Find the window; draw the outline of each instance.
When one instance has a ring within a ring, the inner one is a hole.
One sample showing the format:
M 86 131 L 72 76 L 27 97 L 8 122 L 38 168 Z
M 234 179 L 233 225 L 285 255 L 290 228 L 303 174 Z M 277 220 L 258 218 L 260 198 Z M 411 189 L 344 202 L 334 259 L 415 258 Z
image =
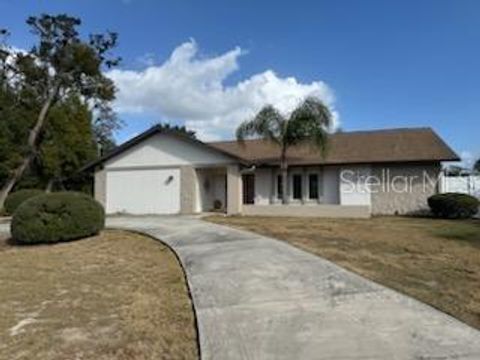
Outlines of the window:
M 243 192 L 243 204 L 254 204 L 255 192 L 255 178 L 253 174 L 244 174 L 243 176 L 242 174 Z
M 302 199 L 302 175 L 298 174 L 294 174 L 292 179 L 293 183 L 293 199 Z
M 282 175 L 278 175 L 277 178 L 277 197 L 278 199 L 282 199 L 283 191 L 283 179 Z
M 309 174 L 309 199 L 317 199 L 319 198 L 318 187 L 319 182 L 318 181 L 318 174 Z

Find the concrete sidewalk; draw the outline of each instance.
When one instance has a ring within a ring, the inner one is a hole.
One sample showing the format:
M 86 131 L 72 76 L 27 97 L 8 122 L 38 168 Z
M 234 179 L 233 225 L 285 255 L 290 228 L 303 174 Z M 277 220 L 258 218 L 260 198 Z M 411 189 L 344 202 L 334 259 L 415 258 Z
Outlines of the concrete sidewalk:
M 114 217 L 108 219 L 108 226 L 144 232 L 170 245 L 177 253 L 186 271 L 198 320 L 202 359 L 385 359 L 480 359 L 480 332 L 433 308 L 347 271 L 321 258 L 295 248 L 285 243 L 251 233 L 204 222 L 193 217 Z

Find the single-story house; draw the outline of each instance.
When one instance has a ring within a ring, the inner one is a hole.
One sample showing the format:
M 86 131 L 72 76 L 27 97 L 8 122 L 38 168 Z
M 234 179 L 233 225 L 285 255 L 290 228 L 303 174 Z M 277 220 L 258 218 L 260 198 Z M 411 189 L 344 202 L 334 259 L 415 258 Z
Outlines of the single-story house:
M 279 167 L 279 149 L 275 144 L 262 140 L 246 140 L 243 145 L 236 141 L 202 142 L 180 133 L 156 126 L 118 147 L 113 151 L 85 168 L 95 172 L 95 198 L 105 206 L 107 213 L 154 214 L 190 214 L 218 210 L 229 214 L 345 217 L 367 217 L 373 214 L 405 214 L 419 211 L 427 207 L 427 198 L 438 191 L 437 179 L 441 174 L 441 161 L 459 161 L 458 157 L 431 128 L 392 129 L 371 131 L 339 132 L 331 135 L 327 153 L 323 156 L 318 150 L 307 144 L 290 148 L 287 154 L 288 167 L 287 204 L 282 204 L 282 178 Z

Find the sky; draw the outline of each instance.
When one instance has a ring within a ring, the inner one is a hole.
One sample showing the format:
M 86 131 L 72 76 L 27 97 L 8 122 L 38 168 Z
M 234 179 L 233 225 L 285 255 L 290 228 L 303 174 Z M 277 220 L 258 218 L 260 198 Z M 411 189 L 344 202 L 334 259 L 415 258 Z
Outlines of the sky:
M 29 1 L 0 0 L 0 25 L 12 33 L 8 43 L 19 48 L 28 49 L 34 41 L 24 22 L 29 15 L 67 13 L 82 18 L 82 33 L 116 31 L 119 35 L 119 45 L 115 52 L 124 59 L 118 68 L 106 74 L 116 82 L 118 90 L 115 108 L 125 125 L 116 135 L 117 141 L 122 142 L 159 122 L 183 124 L 196 131 L 202 140 L 231 139 L 239 123 L 250 118 L 264 105 L 272 104 L 287 115 L 305 96 L 317 96 L 329 106 L 334 116 L 335 126 L 345 131 L 408 127 L 433 127 L 462 158 L 467 166 L 480 155 L 480 0 L 404 0 L 400 1 L 378 0 L 323 1 L 183 0 L 148 1 L 135 0 Z

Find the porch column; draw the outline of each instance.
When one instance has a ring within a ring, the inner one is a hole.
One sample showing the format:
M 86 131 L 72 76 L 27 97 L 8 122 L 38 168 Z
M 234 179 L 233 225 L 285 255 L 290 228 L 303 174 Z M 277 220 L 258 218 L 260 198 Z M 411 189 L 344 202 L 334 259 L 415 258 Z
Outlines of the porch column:
M 305 167 L 302 167 L 302 197 L 301 201 L 303 205 L 304 204 L 307 202 L 307 193 L 309 190 L 309 182 L 308 175 L 307 171 Z
M 319 167 L 318 170 L 319 177 L 318 180 L 318 196 L 317 203 L 321 204 L 322 203 L 324 202 L 324 185 L 323 187 L 324 179 L 324 174 L 323 167 Z
M 239 165 L 231 165 L 227 167 L 227 215 L 233 215 L 238 214 L 242 212 L 242 189 L 241 176 L 240 172 Z
M 196 179 L 195 169 L 191 166 L 180 166 L 180 214 L 190 214 L 195 213 L 196 197 L 195 185 Z
M 270 170 L 270 197 L 269 202 L 270 204 L 274 204 L 275 203 L 276 191 L 276 174 L 273 167 Z

